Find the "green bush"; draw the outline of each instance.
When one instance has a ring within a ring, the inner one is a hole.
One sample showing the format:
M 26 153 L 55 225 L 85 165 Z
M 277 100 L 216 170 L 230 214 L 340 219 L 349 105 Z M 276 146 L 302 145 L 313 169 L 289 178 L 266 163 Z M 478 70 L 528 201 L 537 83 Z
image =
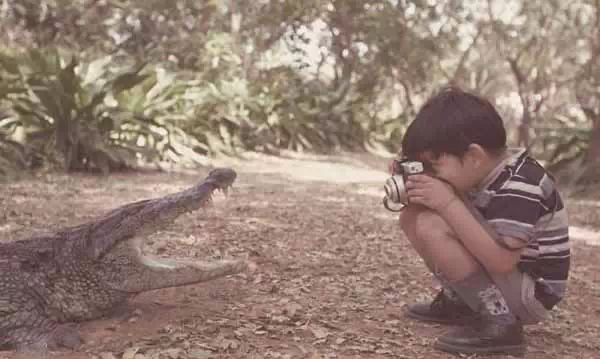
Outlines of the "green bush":
M 115 67 L 110 57 L 105 57 L 88 64 L 81 64 L 75 55 L 66 60 L 56 51 L 45 51 L 30 50 L 27 54 L 12 56 L 3 53 L 0 60 L 5 77 L 13 79 L 13 86 L 2 92 L 2 96 L 11 109 L 11 122 L 24 129 L 23 145 L 28 148 L 29 153 L 43 158 L 46 163 L 58 165 L 68 171 L 85 170 L 98 170 L 106 172 L 128 168 L 135 165 L 137 158 L 153 159 L 161 154 L 157 144 L 166 134 L 155 129 L 163 127 L 130 103 L 142 103 L 146 98 L 133 100 L 137 94 L 134 90 L 153 76 L 142 72 L 144 65 L 117 71 L 110 70 Z M 144 139 L 153 138 L 152 142 Z

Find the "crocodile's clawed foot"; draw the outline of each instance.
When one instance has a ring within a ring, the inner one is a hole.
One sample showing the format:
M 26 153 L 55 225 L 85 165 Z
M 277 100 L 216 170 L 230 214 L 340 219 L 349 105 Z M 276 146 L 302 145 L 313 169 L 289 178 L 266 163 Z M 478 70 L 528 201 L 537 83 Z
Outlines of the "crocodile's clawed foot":
M 81 346 L 83 342 L 76 325 L 72 324 L 64 324 L 57 327 L 53 332 L 48 343 L 48 348 L 52 350 L 60 348 L 75 349 Z
M 28 353 L 28 357 L 36 359 L 41 359 L 46 358 L 49 350 L 57 350 L 63 348 L 73 350 L 81 346 L 83 342 L 75 324 L 60 324 L 50 331 L 46 331 L 44 326 L 33 328 L 30 332 L 32 335 L 27 338 L 22 337 L 17 340 L 13 347 L 17 352 Z
M 48 348 L 48 344 L 46 340 L 41 340 L 33 343 L 21 344 L 17 344 L 14 348 L 10 347 L 9 349 L 15 349 L 17 353 L 28 353 L 29 358 L 30 357 L 38 358 L 42 359 L 47 357 Z M 33 357 L 33 353 L 37 353 L 37 356 Z

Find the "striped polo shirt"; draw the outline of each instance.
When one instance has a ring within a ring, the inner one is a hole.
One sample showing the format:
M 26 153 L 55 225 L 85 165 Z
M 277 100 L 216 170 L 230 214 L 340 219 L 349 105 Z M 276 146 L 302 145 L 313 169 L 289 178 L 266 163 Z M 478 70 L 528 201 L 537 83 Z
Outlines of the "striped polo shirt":
M 530 275 L 536 282 L 536 297 L 548 310 L 562 299 L 565 293 L 570 265 L 570 250 L 567 213 L 552 176 L 534 159 L 523 149 L 509 149 L 510 155 L 487 176 L 477 189 L 468 195 L 473 204 L 500 237 L 505 236 L 521 240 L 524 248 L 518 266 L 520 270 Z M 503 241 L 498 241 L 501 245 L 506 246 Z

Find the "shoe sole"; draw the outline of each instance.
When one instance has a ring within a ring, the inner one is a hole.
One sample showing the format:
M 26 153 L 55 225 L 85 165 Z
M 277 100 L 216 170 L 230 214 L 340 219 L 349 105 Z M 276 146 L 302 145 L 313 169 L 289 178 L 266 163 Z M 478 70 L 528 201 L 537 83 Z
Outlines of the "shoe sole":
M 519 357 L 523 357 L 526 353 L 526 349 L 525 345 L 513 345 L 497 346 L 490 348 L 478 348 L 455 345 L 438 341 L 432 346 L 436 349 L 455 354 L 472 354 L 487 355 L 502 354 L 515 356 Z
M 424 322 L 437 324 L 448 325 L 452 325 L 463 326 L 473 322 L 476 320 L 476 317 L 472 317 L 459 320 L 442 320 L 435 318 L 430 317 L 422 316 L 413 312 L 405 311 L 405 315 L 410 318 Z

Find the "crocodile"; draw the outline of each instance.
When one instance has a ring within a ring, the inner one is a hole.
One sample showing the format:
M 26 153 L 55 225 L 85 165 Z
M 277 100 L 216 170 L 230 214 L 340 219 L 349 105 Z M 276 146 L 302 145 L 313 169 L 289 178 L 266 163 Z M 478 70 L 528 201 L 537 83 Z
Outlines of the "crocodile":
M 228 168 L 218 168 L 211 171 L 203 181 L 185 190 L 157 198 L 138 201 L 121 206 L 96 219 L 83 224 L 61 229 L 53 233 L 0 244 L 0 348 L 33 351 L 64 348 L 75 349 L 83 343 L 76 323 L 105 317 L 124 304 L 133 296 L 146 291 L 194 284 L 253 269 L 253 263 L 245 259 L 225 259 L 208 262 L 185 260 L 159 259 L 142 253 L 142 246 L 147 235 L 172 222 L 179 216 L 205 206 L 211 202 L 215 191 L 227 192 L 235 180 L 237 172 Z

